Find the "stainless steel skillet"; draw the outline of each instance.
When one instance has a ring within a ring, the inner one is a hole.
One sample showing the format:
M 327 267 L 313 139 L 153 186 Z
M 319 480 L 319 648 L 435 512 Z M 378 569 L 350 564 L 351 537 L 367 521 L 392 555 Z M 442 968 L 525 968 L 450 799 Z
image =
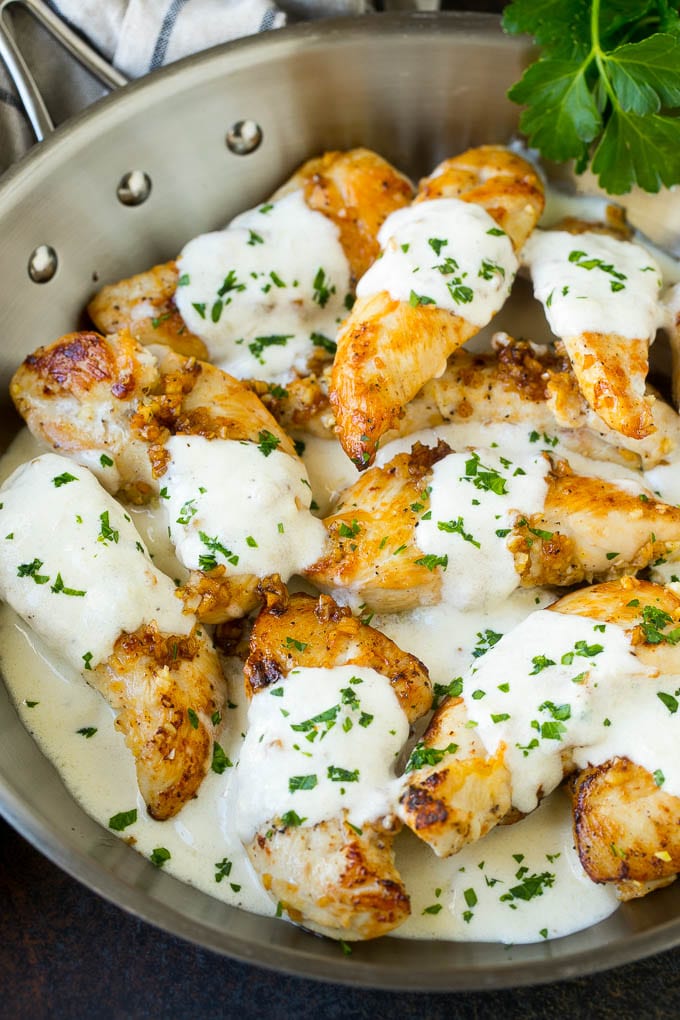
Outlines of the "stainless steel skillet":
M 175 65 L 99 103 L 42 144 L 0 183 L 0 373 L 3 393 L 15 366 L 29 350 L 73 328 L 98 283 L 127 275 L 175 254 L 189 236 L 216 226 L 271 192 L 302 159 L 325 149 L 367 144 L 416 177 L 441 158 L 474 143 L 508 140 L 516 127 L 516 111 L 503 96 L 526 58 L 525 44 L 502 37 L 496 18 L 469 15 L 383 16 L 355 21 L 314 23 L 220 48 Z M 379 987 L 436 990 L 494 987 L 555 980 L 619 964 L 680 943 L 680 887 L 673 887 L 620 909 L 612 918 L 584 932 L 550 943 L 509 948 L 498 945 L 415 942 L 391 938 L 359 946 L 346 958 L 338 946 L 278 921 L 256 917 L 226 906 L 164 874 L 93 821 L 78 806 L 23 727 L 0 684 L 0 810 L 17 829 L 60 866 L 119 906 L 177 935 L 239 959 L 309 977 Z M 246 120 L 260 127 L 262 142 L 248 155 L 236 155 L 224 142 L 233 125 Z M 124 205 L 118 197 L 120 179 L 133 170 L 147 175 L 151 188 L 145 202 Z M 57 257 L 57 271 L 48 282 L 33 282 L 28 270 L 32 252 L 41 245 L 50 245 Z

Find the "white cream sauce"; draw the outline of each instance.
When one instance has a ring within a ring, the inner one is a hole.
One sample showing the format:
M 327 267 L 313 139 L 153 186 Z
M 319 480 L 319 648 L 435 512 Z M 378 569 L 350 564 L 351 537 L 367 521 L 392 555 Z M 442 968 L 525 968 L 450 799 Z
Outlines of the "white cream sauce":
M 232 440 L 207 440 L 203 436 L 171 436 L 166 445 L 170 458 L 163 480 L 162 502 L 167 513 L 168 529 L 179 559 L 187 568 L 208 570 L 222 563 L 230 573 L 265 575 L 275 572 L 285 581 L 321 556 L 325 536 L 323 525 L 310 512 L 312 493 L 304 463 L 264 442 L 257 444 Z
M 461 608 L 495 604 L 509 596 L 519 583 L 513 556 L 506 544 L 518 512 L 529 515 L 542 510 L 547 490 L 546 476 L 551 464 L 541 454 L 510 459 L 493 450 L 482 447 L 466 453 L 453 453 L 434 465 L 430 482 L 429 507 L 416 526 L 418 547 L 441 569 L 443 578 L 442 598 L 450 605 Z
M 253 696 L 249 711 L 247 733 L 240 756 L 238 779 L 237 829 L 242 840 L 250 842 L 256 833 L 276 820 L 290 818 L 295 825 L 311 826 L 346 811 L 349 822 L 356 826 L 393 814 L 395 791 L 395 765 L 409 734 L 408 721 L 388 679 L 369 667 L 343 666 L 330 669 L 304 668 L 294 669 L 285 679 Z
M 505 759 L 512 773 L 513 806 L 526 813 L 536 808 L 539 788 L 550 793 L 563 778 L 562 754 L 569 750 L 578 768 L 625 756 L 650 771 L 665 776 L 664 789 L 677 796 L 680 792 L 680 762 L 676 753 L 680 725 L 659 694 L 674 695 L 672 679 L 642 664 L 633 654 L 629 637 L 622 628 L 588 618 L 547 611 L 537 611 L 497 642 L 463 677 L 463 693 L 471 723 L 490 754 L 503 743 L 506 747 Z
M 18 468 L 0 489 L 0 526 L 2 549 L 0 560 L 0 595 L 50 644 L 75 668 L 90 670 L 109 656 L 122 631 L 134 632 L 140 625 L 154 621 L 166 633 L 187 634 L 195 621 L 183 613 L 172 582 L 153 565 L 128 514 L 99 484 L 92 474 L 67 459 L 48 452 Z
M 320 349 L 332 350 L 337 327 L 351 305 L 349 265 L 333 221 L 308 207 L 302 191 L 296 191 L 273 203 L 267 203 L 239 215 L 224 230 L 201 235 L 185 245 L 177 261 L 179 274 L 175 303 L 187 327 L 206 343 L 211 361 L 238 378 L 256 378 L 282 382 L 296 369 L 303 373 L 312 354 Z
M 509 238 L 486 211 L 477 205 L 456 199 L 434 199 L 400 209 L 388 216 L 378 235 L 383 253 L 358 282 L 357 296 L 366 297 L 385 291 L 394 299 L 407 302 L 414 306 L 435 305 L 459 315 L 480 328 L 486 325 L 508 298 L 518 267 L 518 262 Z
M 560 337 L 574 337 L 586 332 L 612 334 L 631 339 L 642 338 L 653 340 L 657 330 L 665 321 L 665 311 L 659 299 L 662 282 L 661 270 L 651 255 L 642 246 L 590 231 L 576 235 L 557 230 L 535 230 L 521 252 L 522 261 L 529 267 L 532 276 L 535 296 L 540 300 L 553 333 Z

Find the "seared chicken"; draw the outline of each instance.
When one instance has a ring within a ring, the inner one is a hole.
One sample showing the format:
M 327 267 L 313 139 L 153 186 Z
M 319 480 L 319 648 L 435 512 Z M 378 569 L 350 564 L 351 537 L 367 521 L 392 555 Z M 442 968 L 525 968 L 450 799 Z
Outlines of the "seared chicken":
M 156 820 L 172 818 L 196 793 L 211 764 L 214 744 L 226 698 L 226 687 L 212 643 L 203 628 L 195 628 L 189 636 L 162 634 L 153 626 L 144 626 L 134 633 L 122 633 L 110 657 L 87 675 L 88 681 L 101 693 L 116 712 L 116 728 L 124 735 L 126 744 L 135 758 L 137 781 L 149 813 Z
M 416 443 L 410 454 L 399 454 L 383 467 L 373 467 L 342 493 L 336 509 L 324 521 L 328 534 L 324 556 L 305 571 L 305 576 L 324 591 L 346 591 L 375 612 L 394 612 L 441 601 L 444 570 L 456 573 L 456 562 L 440 563 L 418 545 L 418 524 L 429 515 L 432 468 L 453 452 L 442 439 L 435 448 Z M 566 461 L 551 456 L 543 511 L 532 513 L 518 505 L 511 526 L 496 538 L 512 552 L 518 586 L 563 586 L 635 572 L 662 557 L 673 556 L 680 548 L 680 509 L 656 500 L 648 489 L 573 474 Z M 464 508 L 451 505 L 450 514 L 459 521 L 458 532 L 464 531 L 462 513 L 469 526 L 468 543 L 476 530 Z
M 663 792 L 664 775 L 651 773 L 628 758 L 618 757 L 579 770 L 573 761 L 572 750 L 566 746 L 561 755 L 563 773 L 572 775 L 571 783 L 576 847 L 585 871 L 593 881 L 614 883 L 622 900 L 640 896 L 672 880 L 680 870 L 680 798 Z M 493 757 L 467 727 L 468 711 L 461 697 L 449 697 L 438 709 L 422 741 L 412 756 L 414 768 L 406 774 L 399 815 L 406 824 L 440 856 L 449 856 L 499 823 L 516 820 L 509 808 L 512 801 L 512 779 L 505 762 L 506 749 L 502 742 Z M 634 656 L 653 671 L 648 676 L 666 676 L 672 688 L 680 671 L 680 653 L 677 647 L 680 598 L 671 590 L 629 576 L 566 595 L 550 607 L 552 611 L 619 625 L 629 634 Z
M 302 165 L 287 182 L 270 198 L 272 203 L 295 191 L 302 190 L 307 207 L 323 214 L 338 227 L 340 243 L 348 260 L 353 283 L 359 278 L 378 254 L 377 233 L 383 221 L 393 211 L 409 203 L 413 192 L 411 183 L 385 160 L 369 150 L 360 148 L 344 152 L 329 152 Z M 105 287 L 89 303 L 88 312 L 97 329 L 105 333 L 115 333 L 126 329 L 143 344 L 163 343 L 180 353 L 206 359 L 208 353 L 204 342 L 189 331 L 175 305 L 174 298 L 180 276 L 175 260 Z M 309 358 L 313 362 L 323 356 L 323 349 L 316 347 Z
M 410 914 L 409 898 L 393 862 L 392 840 L 400 825 L 393 815 L 374 819 L 358 828 L 349 823 L 347 811 L 306 826 L 297 818 L 272 817 L 265 823 L 245 848 L 266 889 L 294 921 L 335 938 L 370 939 L 396 928 Z M 339 666 L 370 667 L 388 678 L 407 720 L 411 723 L 429 709 L 432 699 L 430 682 L 424 666 L 376 630 L 364 625 L 325 595 L 318 599 L 302 594 L 288 596 L 283 588 L 279 598 L 270 596 L 268 608 L 262 611 L 255 622 L 245 672 L 247 689 L 256 700 L 274 692 L 284 677 L 287 685 L 295 684 L 296 669 L 313 666 L 331 668 Z M 308 755 L 300 761 L 312 770 Z
M 150 815 L 158 820 L 172 817 L 195 795 L 211 763 L 214 740 L 226 696 L 226 686 L 210 637 L 183 611 L 171 580 L 156 569 L 130 518 L 86 469 L 49 452 L 19 467 L 2 486 L 0 513 L 5 538 L 0 563 L 0 594 L 44 641 L 109 702 L 116 715 L 116 723 L 135 759 L 138 784 Z
M 601 228 L 593 230 L 591 225 L 576 222 L 551 231 L 538 231 L 527 245 L 523 255 L 532 272 L 537 297 L 541 300 L 553 330 L 560 335 L 572 364 L 581 393 L 595 412 L 611 429 L 633 439 L 644 439 L 654 431 L 653 397 L 645 392 L 648 363 L 648 348 L 661 322 L 661 308 L 658 297 L 662 281 L 659 269 L 645 250 Z M 647 310 L 647 321 L 642 317 L 639 336 L 618 335 L 611 329 L 603 328 L 599 305 L 608 309 L 610 321 L 616 321 L 616 306 L 629 291 L 634 299 L 634 314 L 640 308 Z
M 168 442 L 171 437 L 198 437 L 209 441 L 236 440 L 284 453 L 303 469 L 290 439 L 250 389 L 214 366 L 179 355 L 164 347 L 151 352 L 125 332 L 105 338 L 95 333 L 72 333 L 29 356 L 16 372 L 11 384 L 11 397 L 33 433 L 59 451 L 78 459 L 86 459 L 103 484 L 134 502 L 145 502 L 162 488 L 170 460 Z M 199 571 L 189 562 L 190 577 L 179 591 L 187 608 L 205 622 L 213 623 L 243 615 L 258 605 L 257 586 L 260 576 L 233 570 L 220 562 Z
M 465 305 L 472 300 L 472 290 L 456 274 L 462 254 L 450 240 L 436 237 L 428 239 L 442 262 L 434 267 L 448 283 L 454 300 L 460 305 L 460 314 L 438 306 L 434 300 L 411 290 L 411 299 L 395 299 L 385 287 L 375 291 L 367 285 L 368 275 L 361 284 L 367 292 L 357 300 L 348 319 L 340 329 L 337 352 L 333 367 L 330 399 L 335 412 L 338 434 L 347 454 L 361 470 L 372 463 L 381 436 L 397 427 L 405 406 L 428 380 L 444 373 L 447 358 L 482 327 L 464 316 Z M 423 203 L 438 199 L 459 199 L 487 212 L 491 225 L 485 232 L 508 236 L 515 251 L 520 249 L 540 216 L 544 201 L 541 183 L 532 166 L 506 149 L 485 145 L 442 163 L 420 186 L 417 202 Z M 504 267 L 484 261 L 477 276 L 509 284 Z M 479 280 L 468 279 L 468 283 L 479 287 Z M 406 253 L 409 243 L 400 246 Z

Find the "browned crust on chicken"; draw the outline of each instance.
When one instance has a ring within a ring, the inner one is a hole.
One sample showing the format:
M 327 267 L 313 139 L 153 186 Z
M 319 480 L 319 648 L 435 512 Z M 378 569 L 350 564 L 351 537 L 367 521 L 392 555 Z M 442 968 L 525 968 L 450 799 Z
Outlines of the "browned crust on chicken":
M 623 883 L 623 898 L 631 898 L 649 891 L 644 887 L 636 888 L 634 883 L 653 883 L 674 877 L 680 870 L 680 798 L 665 793 L 655 782 L 649 772 L 625 758 L 617 758 L 603 764 L 583 770 L 570 784 L 573 803 L 575 840 L 580 859 L 585 871 L 594 882 Z
M 520 249 L 532 231 L 543 210 L 545 202 L 542 181 L 531 163 L 502 146 L 485 145 L 470 149 L 439 164 L 430 176 L 420 180 L 416 202 L 440 198 L 456 198 L 476 204 L 485 209 L 489 214 L 510 237 L 516 250 Z
M 546 499 L 543 512 L 517 518 L 508 544 L 515 558 L 515 566 L 524 586 L 548 585 L 563 586 L 599 579 L 606 580 L 643 569 L 660 558 L 672 556 L 680 550 L 680 509 L 657 500 L 649 489 L 636 493 L 603 479 L 575 475 L 565 461 L 556 461 L 549 476 Z
M 392 848 L 394 833 L 378 825 L 364 824 L 359 835 L 343 818 L 333 818 L 309 827 L 281 827 L 275 822 L 267 834 L 261 834 L 247 847 L 248 855 L 265 888 L 292 920 L 335 938 L 362 940 L 376 938 L 398 927 L 410 915 L 410 900 L 394 863 Z
M 245 848 L 267 891 L 279 902 L 293 920 L 336 938 L 367 939 L 382 935 L 404 922 L 410 911 L 409 898 L 394 863 L 392 840 L 400 824 L 392 815 L 357 828 L 348 823 L 344 810 L 340 816 L 325 819 L 314 826 L 291 825 L 276 817 L 264 825 Z M 388 679 L 410 723 L 430 709 L 433 695 L 427 670 L 420 661 L 378 631 L 362 623 L 327 596 L 314 597 L 301 593 L 290 594 L 276 582 L 262 587 L 266 602 L 254 624 L 244 673 L 248 695 L 255 697 L 299 667 L 331 668 L 350 664 L 374 669 Z
M 128 329 L 141 344 L 165 344 L 180 354 L 203 359 L 207 359 L 207 350 L 202 340 L 189 332 L 173 301 L 179 275 L 175 260 L 152 267 L 144 272 L 103 287 L 88 305 L 87 311 L 95 327 L 104 334 L 116 333 Z
M 515 560 L 518 583 L 526 587 L 545 585 L 568 586 L 597 578 L 605 579 L 640 570 L 662 557 L 677 556 L 680 550 L 680 509 L 656 500 L 650 490 L 633 492 L 613 482 L 574 474 L 566 461 L 551 458 L 544 509 L 530 516 L 519 509 L 506 543 Z M 418 544 L 417 524 L 430 505 L 428 490 L 432 466 L 452 451 L 441 439 L 435 450 L 416 443 L 409 454 L 398 454 L 385 467 L 373 467 L 341 494 L 338 504 L 324 522 L 328 534 L 322 556 L 305 571 L 305 577 L 324 591 L 349 591 L 372 611 L 392 612 L 440 602 L 442 590 L 441 566 L 432 566 Z M 446 569 L 455 571 L 455 563 L 449 563 Z
M 469 843 L 476 842 L 506 817 L 511 809 L 511 789 L 510 774 L 504 762 L 504 745 L 492 756 L 487 755 L 482 745 L 466 727 L 467 713 L 462 698 L 449 698 L 436 712 L 423 738 L 423 747 L 443 752 L 441 761 L 434 765 L 426 765 L 406 774 L 400 801 L 399 815 L 406 825 L 440 857 L 450 856 Z
M 248 574 L 231 575 L 226 573 L 225 567 L 221 564 L 209 571 L 192 570 L 187 581 L 177 588 L 177 594 L 184 603 L 185 611 L 193 614 L 202 622 L 206 624 L 224 623 L 231 620 L 239 619 L 259 606 L 261 602 L 258 592 L 260 580 L 256 575 Z
M 655 430 L 652 408 L 654 397 L 645 393 L 645 382 L 648 371 L 648 356 L 649 342 L 647 338 L 631 339 L 609 334 L 587 332 L 575 337 L 564 337 L 563 342 L 571 361 L 582 394 L 599 417 L 613 430 L 634 439 L 644 439 Z
M 324 521 L 328 536 L 323 555 L 305 571 L 305 577 L 322 590 L 344 589 L 359 593 L 369 609 L 381 612 L 395 612 L 418 605 L 437 603 L 441 597 L 441 574 L 418 562 L 424 555 L 416 543 L 416 525 L 429 504 L 427 489 L 433 464 L 449 454 L 451 448 L 441 440 L 435 449 L 416 443 L 410 453 L 398 455 L 384 467 L 373 467 L 342 494 L 338 506 Z
M 283 607 L 275 601 L 260 612 L 253 627 L 249 656 L 244 671 L 247 692 L 252 695 L 277 682 L 297 666 L 330 668 L 348 664 L 372 668 L 388 678 L 410 723 L 430 709 L 432 699 L 431 686 L 426 668 L 416 657 L 401 650 L 391 639 L 353 616 L 349 609 L 339 606 L 327 594 L 316 597 L 296 592 L 285 599 Z
M 195 631 L 188 636 L 161 634 L 154 625 L 144 625 L 133 633 L 122 633 L 110 657 L 87 677 L 117 713 L 115 724 L 135 759 L 138 786 L 152 818 L 164 820 L 174 816 L 186 802 L 194 797 L 211 764 L 214 739 L 226 698 L 226 688 L 216 654 L 209 639 Z
M 359 299 L 339 333 L 329 398 L 335 412 L 337 431 L 344 450 L 360 470 L 372 464 L 380 438 L 388 431 L 397 427 L 405 407 L 427 380 L 442 374 L 449 356 L 479 329 L 462 317 L 442 309 L 393 300 L 385 291 L 373 296 Z M 509 236 L 518 251 L 540 216 L 544 202 L 542 184 L 530 164 L 501 146 L 483 146 L 444 162 L 420 186 L 417 201 L 450 196 L 481 205 Z
M 306 204 L 312 209 L 322 213 L 338 227 L 341 245 L 350 264 L 353 287 L 381 251 L 376 236 L 386 217 L 398 209 L 409 204 L 413 196 L 413 186 L 409 180 L 378 154 L 365 148 L 357 148 L 347 151 L 329 151 L 304 163 L 284 186 L 274 193 L 272 201 L 303 187 Z

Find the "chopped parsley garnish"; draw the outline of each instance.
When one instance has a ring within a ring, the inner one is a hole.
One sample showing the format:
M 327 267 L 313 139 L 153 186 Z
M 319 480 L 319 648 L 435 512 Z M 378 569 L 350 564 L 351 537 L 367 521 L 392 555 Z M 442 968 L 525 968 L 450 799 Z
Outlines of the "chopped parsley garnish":
M 450 743 L 447 747 L 443 749 L 425 746 L 424 741 L 419 741 L 414 747 L 406 764 L 404 771 L 408 773 L 426 766 L 436 766 L 441 763 L 445 756 L 449 754 L 454 754 L 458 749 L 458 745 L 454 743 Z
M 109 515 L 109 511 L 104 511 L 100 516 L 100 531 L 97 541 L 104 543 L 111 541 L 118 544 L 119 538 L 119 531 L 110 526 Z
M 268 457 L 271 453 L 277 449 L 281 442 L 280 438 L 272 434 L 269 430 L 264 429 L 259 431 L 257 447 L 264 456 Z
M 507 482 L 497 469 L 484 465 L 481 461 L 478 453 L 474 452 L 465 463 L 465 479 L 470 480 L 477 489 L 492 492 L 498 495 L 503 495 L 507 493 Z M 506 466 L 511 466 L 509 460 Z
M 610 287 L 612 292 L 618 292 L 626 287 L 621 281 L 628 279 L 624 274 L 616 270 L 611 263 L 605 264 L 602 259 L 595 257 L 591 258 L 587 258 L 587 253 L 580 250 L 572 250 L 568 256 L 569 262 L 574 264 L 578 267 L 590 271 L 594 269 L 598 269 L 614 278 L 610 280 Z
M 77 733 L 83 736 L 87 739 L 89 739 L 97 733 L 97 727 L 82 727 L 77 730 Z
M 187 710 L 187 714 L 191 727 L 194 729 L 198 729 L 199 723 L 199 718 L 196 712 L 192 707 Z
M 657 696 L 659 699 L 665 706 L 672 715 L 678 712 L 678 702 L 677 697 L 665 692 L 657 692 Z
M 52 480 L 55 487 L 58 488 L 70 482 L 78 480 L 76 476 L 73 475 L 68 472 L 63 472 L 61 475 L 55 476 Z
M 109 819 L 108 826 L 115 831 L 122 831 L 129 826 L 133 824 L 137 821 L 137 808 L 122 812 L 116 814 Z
M 318 780 L 316 774 L 311 774 L 309 775 L 304 775 L 292 776 L 289 778 L 288 785 L 289 792 L 292 793 L 299 791 L 306 791 L 314 789 L 317 785 Z
M 423 915 L 435 915 L 439 914 L 442 909 L 442 904 L 438 903 L 435 903 L 424 908 L 422 912 Z
M 213 746 L 213 750 L 211 766 L 212 771 L 220 775 L 223 774 L 226 769 L 232 767 L 232 763 L 219 743 L 215 742 Z
M 84 662 L 84 669 L 88 670 L 92 670 L 91 661 L 94 655 L 90 650 L 82 655 L 82 658 Z
M 501 266 L 487 259 L 483 259 L 478 273 L 478 277 L 488 280 L 492 280 L 495 274 L 503 278 L 505 277 L 505 269 Z
M 508 892 L 501 895 L 500 902 L 511 902 L 514 900 L 521 900 L 528 901 L 543 894 L 544 889 L 551 888 L 554 884 L 556 876 L 551 873 L 546 872 L 539 874 L 527 875 L 520 884 L 511 888 Z
M 290 648 L 294 649 L 299 652 L 304 652 L 308 647 L 308 643 L 303 642 L 298 640 L 291 636 L 287 636 L 285 640 L 285 646 L 290 649 Z
M 265 364 L 263 356 L 263 351 L 267 348 L 274 346 L 285 346 L 288 340 L 293 338 L 293 335 L 282 335 L 277 334 L 273 335 L 261 336 L 256 337 L 248 343 L 248 349 L 260 364 Z
M 435 305 L 436 303 L 435 299 L 426 295 L 417 293 L 412 289 L 409 296 L 409 303 L 411 307 L 415 307 L 429 305 Z
M 50 579 L 49 575 L 43 575 L 38 573 L 43 564 L 42 560 L 36 558 L 31 563 L 19 565 L 17 571 L 17 577 L 31 577 L 37 584 L 41 585 L 47 583 Z
M 477 632 L 477 644 L 472 652 L 472 656 L 476 658 L 480 657 L 490 650 L 502 637 L 502 633 L 495 632 L 486 628 L 483 632 Z
M 333 356 L 337 350 L 337 344 L 335 341 L 321 333 L 317 332 L 311 332 L 310 337 L 313 344 L 323 349 Z
M 539 673 L 544 669 L 555 665 L 555 661 L 550 659 L 543 655 L 537 655 L 532 658 L 532 663 L 534 668 L 529 675 L 535 675 Z
M 359 782 L 359 769 L 349 770 L 337 766 L 329 765 L 327 771 L 327 778 L 335 782 Z
M 166 847 L 158 847 L 153 850 L 150 856 L 150 861 L 155 867 L 160 868 L 169 860 L 171 859 L 171 853 Z
M 264 244 L 263 238 L 256 232 L 251 229 L 249 231 L 249 239 L 247 243 L 250 246 L 255 246 L 258 244 Z
M 434 687 L 433 709 L 436 709 L 445 697 L 460 697 L 463 689 L 463 682 L 461 677 L 455 677 L 448 685 L 440 684 L 435 682 Z
M 448 245 L 448 239 L 433 238 L 429 238 L 428 243 L 437 256 L 439 256 L 441 252 L 442 248 Z
M 352 538 L 357 536 L 361 529 L 355 518 L 349 526 L 346 522 L 341 522 L 341 523 L 338 529 L 338 534 L 342 537 Z
M 209 554 L 201 554 L 199 557 L 199 567 L 201 570 L 208 571 L 216 568 L 217 564 L 215 553 L 221 553 L 227 562 L 235 566 L 239 564 L 239 556 L 233 553 L 219 541 L 217 537 L 210 537 L 204 531 L 199 531 L 199 540 L 209 549 Z
M 193 498 L 186 501 L 181 508 L 176 523 L 186 526 L 197 512 L 197 508 L 195 505 L 197 499 Z
M 66 586 L 63 581 L 61 574 L 58 572 L 54 585 L 51 586 L 50 590 L 54 593 L 63 593 L 64 595 L 76 597 L 82 597 L 86 595 L 86 590 L 80 590 Z
M 643 607 L 641 628 L 646 642 L 650 644 L 668 643 L 675 646 L 680 640 L 680 625 L 669 632 L 663 633 L 663 629 L 674 622 L 672 616 L 664 610 L 654 606 L 648 605 Z
M 206 307 L 206 303 L 201 303 L 193 302 L 192 306 L 197 313 L 201 319 L 205 319 Z
M 104 453 L 100 457 L 100 463 L 102 467 L 112 467 L 114 463 L 113 459 L 109 456 Z
M 458 517 L 456 521 L 452 520 L 447 522 L 441 520 L 436 524 L 439 530 L 449 533 L 458 534 L 467 542 L 477 548 L 481 548 L 481 543 L 475 539 L 472 534 L 464 530 L 464 521 L 462 517 Z
M 293 810 L 289 810 L 281 816 L 281 821 L 284 826 L 289 827 L 297 827 L 302 825 L 307 820 L 305 817 L 301 817 Z
M 215 882 L 220 883 L 225 878 L 230 876 L 232 868 L 232 863 L 229 859 L 225 857 L 220 862 L 216 862 L 214 866 L 216 870 L 215 877 Z
M 448 565 L 448 555 L 439 556 L 432 554 L 428 554 L 416 560 L 414 564 L 426 567 L 429 571 L 433 571 L 437 567 L 442 567 L 443 570 L 446 570 Z
M 330 281 L 326 276 L 324 268 L 319 268 L 314 278 L 313 285 L 313 299 L 321 308 L 325 307 L 331 295 L 335 293 L 335 286 L 330 285 Z

